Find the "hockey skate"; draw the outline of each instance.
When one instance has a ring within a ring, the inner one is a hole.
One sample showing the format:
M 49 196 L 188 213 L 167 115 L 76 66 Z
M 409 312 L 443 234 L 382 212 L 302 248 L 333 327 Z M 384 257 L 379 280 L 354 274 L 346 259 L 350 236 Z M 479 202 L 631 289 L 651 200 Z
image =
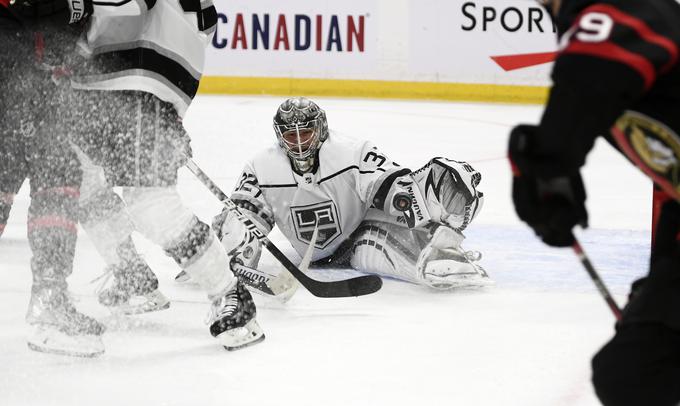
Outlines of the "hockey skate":
M 84 357 L 93 357 L 104 353 L 104 347 L 101 337 L 105 330 L 104 326 L 96 320 L 76 310 L 67 291 L 56 287 L 34 289 L 32 294 L 27 313 L 26 320 L 34 329 L 28 339 L 28 347 L 34 351 L 64 355 Z
M 464 251 L 460 245 L 463 238 L 461 234 L 446 226 L 441 226 L 436 229 L 430 242 L 422 251 L 417 264 L 418 276 L 424 284 L 436 289 L 473 288 L 486 286 L 494 284 L 487 273 L 478 263 L 481 258 L 481 253 L 477 251 Z
M 99 303 L 109 308 L 114 313 L 128 315 L 145 313 L 167 309 L 170 305 L 170 301 L 158 288 L 158 280 L 145 262 L 141 261 L 137 261 L 130 263 L 125 263 L 116 267 L 107 267 L 106 275 L 113 275 L 113 282 L 110 287 L 102 290 L 98 293 Z
M 220 341 L 224 348 L 230 351 L 239 349 L 263 341 L 265 336 L 262 330 L 256 320 L 256 310 L 255 305 L 249 292 L 242 282 L 238 281 L 236 285 L 225 293 L 214 298 L 211 306 L 211 310 L 208 321 L 210 325 L 210 333 Z

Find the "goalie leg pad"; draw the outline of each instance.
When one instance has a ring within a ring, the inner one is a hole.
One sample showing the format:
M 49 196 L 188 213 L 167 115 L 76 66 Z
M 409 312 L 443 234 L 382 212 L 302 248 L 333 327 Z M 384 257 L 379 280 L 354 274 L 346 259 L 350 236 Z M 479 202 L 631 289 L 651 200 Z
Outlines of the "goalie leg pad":
M 373 221 L 364 221 L 353 234 L 353 246 L 350 264 L 353 268 L 363 272 L 378 274 L 416 283 L 420 282 L 416 272 L 416 262 L 422 246 L 419 241 L 418 235 L 424 232 L 414 230 L 410 230 L 404 227 L 388 223 Z
M 435 230 L 429 244 L 421 251 L 417 264 L 417 272 L 421 283 L 437 289 L 449 289 L 459 287 L 469 287 L 484 286 L 493 283 L 489 278 L 485 270 L 477 263 L 481 258 L 481 253 L 474 251 L 464 251 L 460 245 L 464 237 L 457 231 L 445 226 L 440 226 Z

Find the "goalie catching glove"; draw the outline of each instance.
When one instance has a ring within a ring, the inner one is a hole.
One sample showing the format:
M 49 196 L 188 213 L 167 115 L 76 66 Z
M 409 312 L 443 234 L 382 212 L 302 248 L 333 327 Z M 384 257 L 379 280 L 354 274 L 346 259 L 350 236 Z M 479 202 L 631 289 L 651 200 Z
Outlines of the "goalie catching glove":
M 469 164 L 444 158 L 433 158 L 424 167 L 406 175 L 396 178 L 388 194 L 387 202 L 395 201 L 395 197 L 406 194 L 411 197 L 411 206 L 406 211 L 392 205 L 383 209 L 391 215 L 403 218 L 409 228 L 421 227 L 431 222 L 446 225 L 458 231 L 464 230 L 478 213 L 483 205 L 483 193 L 477 190 L 482 175 L 473 168 Z

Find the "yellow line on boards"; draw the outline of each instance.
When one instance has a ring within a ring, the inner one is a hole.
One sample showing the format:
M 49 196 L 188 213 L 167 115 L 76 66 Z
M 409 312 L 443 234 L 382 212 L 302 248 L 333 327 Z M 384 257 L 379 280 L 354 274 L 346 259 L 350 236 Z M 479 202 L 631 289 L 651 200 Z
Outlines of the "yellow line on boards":
M 201 79 L 199 92 L 206 94 L 255 94 L 288 96 L 299 95 L 312 96 L 376 98 L 463 101 L 543 104 L 547 99 L 548 87 L 530 86 L 481 84 L 415 82 L 364 80 L 305 79 L 287 78 L 206 76 Z

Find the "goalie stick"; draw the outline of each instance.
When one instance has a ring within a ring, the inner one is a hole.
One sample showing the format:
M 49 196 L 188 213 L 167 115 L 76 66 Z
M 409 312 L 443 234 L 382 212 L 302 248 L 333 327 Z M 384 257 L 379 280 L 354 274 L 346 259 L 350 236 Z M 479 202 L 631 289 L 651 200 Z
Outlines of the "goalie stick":
M 247 229 L 252 232 L 274 257 L 314 296 L 327 298 L 336 297 L 349 297 L 366 295 L 378 291 L 382 286 L 382 281 L 377 275 L 365 275 L 349 279 L 336 281 L 318 281 L 308 276 L 295 266 L 256 226 L 249 218 L 242 213 L 236 205 L 198 166 L 191 158 L 187 157 L 186 167 L 230 210 L 236 214 L 239 221 L 243 222 Z
M 282 303 L 287 302 L 296 293 L 299 283 L 287 270 L 281 270 L 277 276 L 259 269 L 249 267 L 244 265 L 233 256 L 230 262 L 230 267 L 233 272 L 256 293 L 275 298 Z M 315 226 L 308 248 L 298 268 L 304 273 L 306 273 L 310 265 L 314 247 L 318 237 L 318 227 Z

